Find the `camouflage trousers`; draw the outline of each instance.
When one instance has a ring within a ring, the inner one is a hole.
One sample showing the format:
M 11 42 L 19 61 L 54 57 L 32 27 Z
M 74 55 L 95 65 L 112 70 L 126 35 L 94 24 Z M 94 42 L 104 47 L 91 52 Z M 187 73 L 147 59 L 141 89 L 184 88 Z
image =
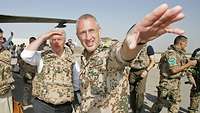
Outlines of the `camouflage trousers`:
M 144 96 L 146 84 L 147 76 L 143 78 L 140 77 L 140 75 L 136 75 L 136 73 L 132 72 L 130 72 L 129 76 L 130 92 L 130 106 L 132 110 L 133 113 L 142 113 L 144 101 Z
M 162 108 L 164 105 L 164 101 L 167 100 L 168 100 L 169 104 L 168 109 L 168 113 L 178 113 L 180 105 L 181 100 L 180 93 L 180 89 L 172 89 L 174 90 L 167 89 L 163 89 L 159 87 L 158 88 L 158 96 L 157 100 L 153 105 L 150 111 L 152 113 L 159 113 L 162 109 Z
M 189 113 L 198 113 L 198 109 L 200 101 L 200 95 L 198 95 L 194 92 L 191 90 L 190 97 L 190 107 L 188 109 Z

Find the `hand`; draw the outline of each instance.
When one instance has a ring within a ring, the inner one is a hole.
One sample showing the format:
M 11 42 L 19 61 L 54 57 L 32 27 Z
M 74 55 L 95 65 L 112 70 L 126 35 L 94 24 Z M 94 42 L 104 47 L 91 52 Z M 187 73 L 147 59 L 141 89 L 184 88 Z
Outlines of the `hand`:
M 127 36 L 127 40 L 130 49 L 134 49 L 137 45 L 139 43 L 145 43 L 149 41 L 153 40 L 162 35 L 166 33 L 172 33 L 180 35 L 184 33 L 184 31 L 180 29 L 176 28 L 172 28 L 170 25 L 175 22 L 180 20 L 184 18 L 184 14 L 182 12 L 182 7 L 180 6 L 176 6 L 172 8 L 168 8 L 168 6 L 167 4 L 163 4 L 161 5 L 150 13 L 146 15 L 143 19 L 136 24 Z
M 195 66 L 197 64 L 197 60 L 188 60 L 188 64 L 191 66 Z
M 195 81 L 193 77 L 190 77 L 190 81 L 192 85 L 196 88 L 197 86 Z
M 192 73 L 188 72 L 187 75 L 188 81 L 184 83 L 188 84 L 186 83 L 192 84 L 196 89 L 196 83 L 192 75 Z
M 43 39 L 43 41 L 45 41 L 49 39 L 54 35 L 64 35 L 64 30 L 60 29 L 54 29 L 50 31 L 46 33 L 45 33 L 39 37 Z
M 145 69 L 141 74 L 140 77 L 144 78 L 145 77 L 146 77 L 148 73 Z
M 8 84 L 10 84 L 14 82 L 15 80 L 14 81 L 13 77 L 10 77 L 7 81 Z

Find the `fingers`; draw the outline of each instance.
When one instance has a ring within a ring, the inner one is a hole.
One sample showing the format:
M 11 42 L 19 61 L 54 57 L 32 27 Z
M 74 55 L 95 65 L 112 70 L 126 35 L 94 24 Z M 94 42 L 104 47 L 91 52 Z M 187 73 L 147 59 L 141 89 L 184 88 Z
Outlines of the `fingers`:
M 51 36 L 56 35 L 64 35 L 63 32 L 59 31 L 52 31 L 48 34 Z
M 165 30 L 167 33 L 171 33 L 179 35 L 182 35 L 186 32 L 184 30 L 177 28 L 166 28 Z
M 168 5 L 167 4 L 163 4 L 161 5 L 157 8 L 153 10 L 150 14 L 146 15 L 142 21 L 141 20 L 140 24 L 145 27 L 153 25 L 153 23 L 154 23 L 160 18 L 161 18 L 162 15 L 167 11 L 168 7 Z
M 184 30 L 177 28 L 172 28 L 168 27 L 164 29 L 161 29 L 157 30 L 157 36 L 156 34 L 155 38 L 161 36 L 163 34 L 167 33 L 171 33 L 179 35 L 182 35 L 186 32 Z
M 64 30 L 59 29 L 55 29 L 53 30 L 48 32 L 49 36 L 58 35 L 64 35 L 65 34 Z
M 40 38 L 44 41 L 48 40 L 49 39 L 53 36 L 56 35 L 60 35 L 60 36 L 64 35 L 60 32 L 56 31 L 51 30 L 53 31 L 50 31 L 41 35 Z
M 184 18 L 184 14 L 182 13 L 179 14 L 170 21 L 168 21 L 164 23 L 159 26 L 159 29 L 164 28 L 165 28 L 171 24 Z
M 176 6 L 173 8 L 169 9 L 164 13 L 160 19 L 153 24 L 153 27 L 158 27 L 162 25 L 168 26 L 170 24 L 183 18 L 184 16 L 182 12 L 182 7 L 180 6 Z

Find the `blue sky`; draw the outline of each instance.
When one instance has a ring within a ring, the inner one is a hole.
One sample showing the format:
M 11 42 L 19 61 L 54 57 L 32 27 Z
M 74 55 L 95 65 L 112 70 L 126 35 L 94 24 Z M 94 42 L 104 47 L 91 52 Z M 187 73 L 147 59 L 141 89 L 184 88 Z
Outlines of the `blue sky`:
M 95 15 L 102 29 L 102 37 L 106 36 L 119 39 L 119 40 L 123 40 L 125 36 L 128 29 L 135 23 L 144 17 L 147 13 L 151 11 L 156 7 L 163 3 L 167 3 L 171 7 L 177 5 L 181 5 L 184 9 L 185 18 L 180 22 L 173 24 L 173 26 L 180 27 L 186 31 L 185 35 L 189 37 L 189 41 L 188 52 L 192 52 L 195 48 L 199 47 L 200 39 L 199 34 L 200 30 L 198 29 L 200 25 L 200 13 L 199 15 L 200 7 L 199 8 L 200 0 L 1 0 L 0 9 L 0 14 L 28 16 L 47 17 L 62 18 L 77 19 L 81 14 L 89 13 Z M 10 31 L 14 32 L 15 39 L 20 39 L 22 40 L 27 39 L 31 36 L 38 36 L 43 33 L 53 28 L 57 24 L 0 24 L 0 26 L 5 32 L 5 36 L 8 37 Z M 156 51 L 161 51 L 166 50 L 169 44 L 173 43 L 175 35 L 167 34 L 156 40 L 151 42 Z M 68 25 L 66 29 L 67 33 L 67 37 L 72 39 L 78 42 L 78 40 L 75 34 L 75 25 Z

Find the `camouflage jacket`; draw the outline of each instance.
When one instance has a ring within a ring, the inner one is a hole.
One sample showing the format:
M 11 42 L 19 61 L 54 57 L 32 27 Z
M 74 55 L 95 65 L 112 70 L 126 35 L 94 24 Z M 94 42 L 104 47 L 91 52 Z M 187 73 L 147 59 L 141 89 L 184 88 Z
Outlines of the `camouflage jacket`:
M 12 83 L 9 83 L 9 79 L 10 79 L 12 78 L 11 73 L 11 68 L 10 61 L 11 55 L 9 51 L 8 50 L 4 50 L 0 52 L 0 95 L 4 95 L 5 94 L 11 89 L 11 85 L 10 84 Z
M 138 54 L 136 58 L 132 61 L 130 65 L 131 65 L 131 68 L 138 70 L 144 69 L 147 68 L 150 62 L 150 59 L 147 53 L 147 46 L 146 44 Z
M 106 40 L 108 41 L 102 43 L 95 51 L 93 55 L 88 57 L 88 52 L 84 51 L 81 58 L 81 73 L 80 78 L 81 82 L 82 102 L 81 108 L 82 112 L 86 113 L 92 109 L 96 108 L 98 109 L 102 109 L 106 108 L 110 109 L 110 112 L 115 113 L 127 113 L 128 111 L 128 97 L 127 99 L 128 79 L 127 74 L 124 73 L 125 63 L 120 62 L 117 58 L 116 52 L 116 48 L 122 45 L 115 41 L 110 40 Z
M 178 89 L 180 82 L 180 77 L 182 76 L 183 72 L 180 72 L 176 74 L 172 75 L 169 73 L 169 69 L 175 68 L 175 67 L 184 65 L 186 63 L 187 59 L 185 55 L 185 51 L 181 50 L 177 48 L 173 45 L 171 45 L 166 52 L 163 53 L 160 60 L 159 64 L 160 74 L 161 75 L 160 84 L 161 86 L 166 88 L 169 89 Z
M 43 66 L 42 71 L 41 73 L 37 73 L 32 83 L 33 87 L 33 92 L 32 90 L 33 96 L 34 96 L 48 103 L 51 103 L 56 105 L 65 103 L 74 99 L 74 92 L 72 82 L 72 55 L 70 50 L 68 49 L 70 48 L 65 48 L 65 50 L 62 57 L 59 57 L 54 54 L 51 50 L 46 51 L 42 53 L 42 57 L 44 65 Z

